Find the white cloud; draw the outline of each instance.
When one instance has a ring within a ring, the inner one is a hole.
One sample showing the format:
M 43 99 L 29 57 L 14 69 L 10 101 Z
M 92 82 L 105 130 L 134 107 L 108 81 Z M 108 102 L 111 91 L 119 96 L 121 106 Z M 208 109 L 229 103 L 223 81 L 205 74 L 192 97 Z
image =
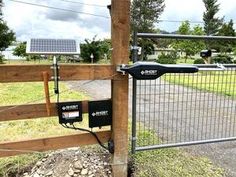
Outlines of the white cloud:
M 9 1 L 5 1 L 5 6 L 3 9 L 4 17 L 10 28 L 16 32 L 18 40 L 25 40 L 32 37 L 63 38 L 75 38 L 83 41 L 86 37 L 90 39 L 96 35 L 100 38 L 110 37 L 110 19 L 101 18 L 87 15 L 61 11 L 39 7 L 21 4 Z M 165 0 L 166 6 L 164 12 L 161 16 L 161 19 L 168 20 L 181 20 L 202 21 L 202 17 L 204 10 L 204 5 L 202 0 L 183 0 L 179 1 L 175 0 Z M 80 4 L 69 3 L 58 0 L 30 0 L 32 1 L 24 0 L 21 1 L 41 4 L 56 7 L 89 13 L 101 15 L 109 17 L 109 13 L 106 7 L 110 2 L 110 0 L 88 0 L 90 1 L 85 0 L 77 1 L 89 4 L 98 4 L 105 7 L 84 6 Z M 225 20 L 236 19 L 236 5 L 235 0 L 218 0 L 220 4 L 220 9 L 219 16 L 225 16 Z M 175 31 L 180 24 L 178 23 L 159 23 L 157 27 L 170 31 Z
M 33 37 L 36 38 L 73 38 L 82 41 L 86 38 L 90 39 L 96 35 L 100 38 L 106 38 L 110 37 L 110 19 L 101 18 L 87 15 L 82 15 L 82 19 L 79 14 L 68 12 L 27 5 L 13 2 L 5 1 L 5 6 L 3 9 L 4 14 L 4 18 L 7 22 L 10 28 L 17 33 L 16 34 L 18 40 L 26 40 Z M 29 2 L 67 9 L 70 9 L 76 11 L 98 14 L 106 16 L 108 14 L 108 10 L 105 8 L 95 8 L 91 6 L 82 6 L 79 4 L 66 3 L 62 1 L 58 4 L 58 0 L 44 1 L 35 0 Z M 102 4 L 106 3 L 109 4 L 109 0 L 104 0 Z M 96 3 L 92 1 L 88 3 Z

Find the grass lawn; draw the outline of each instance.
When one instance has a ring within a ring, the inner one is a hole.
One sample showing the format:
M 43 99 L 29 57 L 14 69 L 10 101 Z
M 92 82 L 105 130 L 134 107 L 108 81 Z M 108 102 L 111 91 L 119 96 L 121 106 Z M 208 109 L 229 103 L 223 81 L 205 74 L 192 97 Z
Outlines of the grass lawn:
M 54 117 L 49 118 L 43 118 L 31 120 L 14 121 L 6 122 L 0 122 L 0 142 L 12 141 L 19 140 L 27 139 L 48 137 L 53 136 L 70 134 L 78 133 L 72 130 L 66 129 L 59 125 L 58 118 Z M 35 103 L 40 103 L 45 102 L 44 96 L 44 92 L 43 83 L 13 83 L 5 84 L 0 83 L 0 106 L 13 105 Z M 43 157 L 43 153 L 35 153 L 37 154 L 23 155 L 0 159 L 0 176 L 8 176 L 13 173 L 21 170 Z M 80 93 L 73 91 L 69 90 L 65 84 L 61 83 L 60 85 L 60 89 L 62 93 L 60 96 L 60 100 L 64 101 L 75 100 L 83 100 L 89 98 L 84 93 Z M 53 83 L 50 83 L 50 93 L 53 94 Z M 50 101 L 55 101 L 55 95 Z M 80 124 L 80 127 L 87 126 L 84 124 Z
M 215 93 L 222 95 L 231 96 L 233 97 L 236 96 L 235 88 L 236 82 L 236 75 L 235 71 L 209 71 L 207 72 L 203 71 L 193 74 L 179 74 L 175 75 L 171 74 L 166 74 L 164 78 L 164 80 L 165 80 L 171 83 L 182 85 L 188 87 L 195 88 L 195 89 L 207 91 Z
M 148 177 L 152 176 L 169 177 L 175 176 L 179 177 L 186 176 L 223 176 L 224 170 L 216 167 L 206 158 L 193 156 L 179 149 L 163 149 L 160 150 L 141 152 L 136 153 L 133 157 L 135 161 L 135 165 L 137 169 L 135 173 L 137 177 Z M 62 135 L 78 133 L 72 130 L 68 130 L 62 127 L 58 123 L 58 118 L 54 117 L 50 118 L 43 118 L 31 120 L 0 122 L 0 142 L 11 141 L 26 139 L 47 137 L 57 135 Z M 0 106 L 13 105 L 44 102 L 44 98 L 43 83 L 17 83 L 1 84 L 0 82 Z M 19 172 L 33 164 L 44 156 L 44 153 L 33 153 L 35 154 L 30 154 L 0 159 L 0 176 L 6 177 L 18 172 Z M 85 94 L 72 91 L 69 91 L 65 84 L 61 83 L 60 87 L 61 93 L 61 100 L 83 100 L 88 98 Z M 139 142 L 145 141 L 153 135 L 148 132 L 143 132 L 137 136 Z M 53 83 L 50 83 L 50 93 L 53 94 Z M 79 125 L 81 126 L 87 127 L 87 123 Z M 55 101 L 55 97 L 53 97 L 51 101 Z
M 181 149 L 173 148 L 163 149 L 149 151 L 137 152 L 134 156 L 133 154 L 133 159 L 135 163 L 134 168 L 136 169 L 135 176 L 138 177 L 212 177 L 221 177 L 225 176 L 224 170 L 220 168 L 215 166 L 207 157 L 194 156 L 185 152 Z M 138 134 L 138 143 L 142 144 L 149 139 L 153 139 L 154 133 L 146 131 Z M 158 137 L 154 137 L 154 139 L 159 140 Z
M 182 58 L 181 58 L 177 60 L 177 64 L 193 64 L 194 63 L 194 59 L 186 58 L 188 59 Z
M 21 59 L 23 60 L 4 60 L 4 64 L 10 64 L 14 65 L 18 64 L 16 65 L 21 64 L 52 64 L 52 61 L 46 60 L 37 60 L 33 61 L 35 60 L 28 61 Z

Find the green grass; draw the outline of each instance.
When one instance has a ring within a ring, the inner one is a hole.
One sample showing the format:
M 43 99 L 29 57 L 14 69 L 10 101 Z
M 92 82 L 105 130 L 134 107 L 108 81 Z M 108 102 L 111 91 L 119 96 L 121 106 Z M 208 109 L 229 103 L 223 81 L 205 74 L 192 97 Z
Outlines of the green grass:
M 189 154 L 180 149 L 174 148 L 170 148 L 168 149 L 164 149 L 148 151 L 138 152 L 133 156 L 135 169 L 136 169 L 135 174 L 136 177 L 194 177 L 221 177 L 225 176 L 224 170 L 220 168 L 215 166 L 208 158 L 204 157 L 200 157 Z M 162 141 L 151 132 L 147 131 L 138 133 L 138 144 L 142 144 L 146 142 L 149 138 L 153 139 L 153 138 L 157 141 Z
M 225 71 L 210 71 L 206 72 L 199 72 L 195 74 L 188 75 L 188 74 L 175 75 L 166 74 L 164 78 L 167 81 L 174 84 L 177 84 L 196 89 L 216 93 L 221 95 L 230 96 L 234 97 L 236 94 L 234 87 L 235 87 L 236 79 L 236 75 L 231 72 L 225 73 Z
M 3 158 L 0 159 L 0 176 L 3 177 L 11 177 L 15 176 L 16 173 L 22 173 L 29 168 L 30 168 L 31 165 L 35 164 L 38 160 L 43 158 L 45 154 L 43 153 L 34 153 L 36 154 L 31 154 L 16 156 L 15 157 Z
M 222 169 L 216 167 L 206 158 L 192 156 L 181 150 L 175 149 L 164 149 L 160 150 L 150 151 L 136 153 L 134 157 L 137 169 L 136 174 L 138 177 L 161 176 L 165 177 L 172 176 L 223 176 L 224 172 Z M 46 118 L 30 120 L 3 122 L 0 123 L 0 142 L 20 140 L 24 139 L 39 138 L 57 135 L 64 135 L 74 133 L 76 132 L 62 128 L 58 123 L 58 118 L 54 117 L 50 118 Z M 44 97 L 43 83 L 15 83 L 13 84 L 0 84 L 0 106 L 24 104 L 31 103 L 41 103 L 45 102 Z M 34 154 L 23 155 L 0 159 L 0 176 L 9 176 L 17 172 L 21 172 L 26 168 L 30 166 L 43 157 L 45 153 L 32 153 Z M 68 90 L 67 86 L 62 83 L 60 86 L 61 93 L 61 100 L 83 100 L 88 98 L 84 93 L 80 93 Z M 149 138 L 153 138 L 157 141 L 161 141 L 150 132 L 141 132 L 138 139 L 138 143 L 146 142 Z M 53 94 L 53 85 L 51 82 L 50 87 L 50 93 Z M 80 124 L 80 127 L 87 126 L 86 124 Z M 55 97 L 53 97 L 51 101 L 55 101 Z
M 177 60 L 177 64 L 193 64 L 194 63 L 194 59 L 186 58 L 188 59 L 182 58 L 181 58 Z
M 0 125 L 0 134 L 4 136 L 0 136 L 0 142 L 7 141 L 12 141 L 24 139 L 40 138 L 57 135 L 63 135 L 68 134 L 75 131 L 69 130 L 64 128 L 58 124 L 58 117 L 51 117 L 49 118 L 44 118 L 28 120 L 17 121 L 1 122 Z M 26 104 L 45 103 L 43 83 L 15 83 L 13 84 L 0 84 L 0 106 L 13 105 Z M 62 82 L 59 87 L 61 92 L 60 96 L 60 100 L 63 101 L 84 100 L 89 98 L 85 94 L 72 91 L 64 84 Z M 50 83 L 50 95 L 53 95 L 53 83 Z M 56 100 L 55 96 L 52 96 L 51 102 Z
M 77 133 L 72 130 L 66 129 L 59 125 L 57 117 L 52 117 L 50 118 L 44 118 L 29 120 L 14 121 L 4 122 L 0 122 L 0 142 L 13 141 L 19 140 L 39 138 Z M 44 103 L 45 101 L 44 96 L 44 92 L 43 83 L 12 83 L 8 84 L 0 84 L 0 106 L 15 105 L 25 104 Z M 43 153 L 37 153 L 35 154 L 23 155 L 14 157 L 4 158 L 0 158 L 0 176 L 10 176 L 10 174 L 14 174 L 15 172 L 19 172 L 23 169 L 39 160 L 43 155 Z M 84 100 L 89 98 L 84 93 L 80 93 L 70 90 L 65 84 L 61 83 L 60 86 L 61 93 L 60 96 L 60 101 Z M 53 94 L 53 83 L 50 83 L 50 94 Z M 80 127 L 88 126 L 86 120 L 84 124 L 80 124 Z M 52 103 L 56 99 L 55 96 L 51 98 Z

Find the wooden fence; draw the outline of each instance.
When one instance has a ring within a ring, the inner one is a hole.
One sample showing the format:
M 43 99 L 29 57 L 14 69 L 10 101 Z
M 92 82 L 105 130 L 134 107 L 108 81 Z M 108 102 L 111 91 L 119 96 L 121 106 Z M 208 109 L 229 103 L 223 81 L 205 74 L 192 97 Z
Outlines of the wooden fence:
M 112 97 L 113 111 L 112 132 L 108 131 L 96 133 L 103 143 L 112 138 L 114 142 L 114 149 L 112 171 L 114 177 L 127 177 L 128 151 L 128 77 L 126 76 L 116 75 L 116 66 L 120 64 L 127 64 L 129 60 L 130 18 L 130 0 L 111 0 L 111 24 L 112 54 L 112 65 L 60 65 L 60 74 L 61 80 L 82 80 L 111 79 L 112 81 Z M 0 149 L 25 149 L 35 151 L 41 151 L 62 148 L 96 143 L 96 140 L 89 134 L 79 134 L 70 136 L 56 137 L 25 141 L 2 143 L 0 145 Z M 30 66 L 32 65 L 17 66 L 5 65 L 0 67 L 0 82 L 26 82 L 43 81 L 43 76 L 42 72 L 47 72 L 51 76 L 53 75 L 49 65 Z M 15 108 L 5 107 L 1 107 L 0 121 L 15 120 L 42 117 L 47 117 L 49 106 L 47 107 L 41 104 L 37 104 L 35 105 L 23 105 Z M 0 157 L 8 156 L 23 153 L 20 151 L 0 151 Z M 50 115 L 56 115 L 55 103 L 50 105 Z M 86 101 L 82 104 L 86 107 Z M 2 111 L 7 108 L 8 111 Z
M 96 144 L 97 142 L 95 138 L 91 134 L 87 133 L 82 133 L 82 134 L 52 137 L 50 138 L 34 139 L 21 141 L 11 142 L 0 142 L 0 157 L 10 156 L 30 152 L 34 152 L 52 150 L 85 145 Z M 0 83 L 17 82 L 35 82 L 44 81 L 42 73 L 48 72 L 50 79 L 52 75 L 51 65 L 0 65 Z M 20 105 L 4 106 L 0 107 L 0 122 L 7 121 L 41 118 L 49 117 L 53 116 L 57 116 L 56 103 L 50 103 L 50 114 L 49 116 L 45 102 L 39 104 L 32 104 Z M 60 65 L 60 76 L 62 81 L 73 80 L 85 80 L 108 79 L 112 79 L 113 74 L 112 65 L 80 65 L 72 64 L 68 65 Z M 98 137 L 103 142 L 107 142 L 111 137 L 111 131 L 103 131 L 101 132 L 97 132 Z M 82 101 L 83 113 L 88 113 L 88 101 Z

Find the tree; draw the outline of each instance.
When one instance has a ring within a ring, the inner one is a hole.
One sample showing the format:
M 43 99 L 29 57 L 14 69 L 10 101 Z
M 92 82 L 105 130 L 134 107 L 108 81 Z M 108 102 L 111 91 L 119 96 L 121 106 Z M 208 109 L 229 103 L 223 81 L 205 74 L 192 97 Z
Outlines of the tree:
M 5 22 L 1 20 L 0 21 L 0 51 L 1 51 L 5 50 L 8 46 L 12 44 L 13 41 L 15 41 L 15 35 L 13 31 L 9 29 L 9 28 L 6 23 L 7 22 Z
M 18 44 L 16 48 L 15 49 L 14 48 L 13 55 L 20 57 L 27 57 L 28 55 L 26 53 L 26 42 L 20 42 L 22 43 Z
M 136 31 L 141 32 L 152 32 L 154 28 L 154 24 L 158 22 L 158 19 L 161 14 L 163 11 L 165 6 L 164 4 L 164 0 L 134 0 L 132 1 L 131 10 L 131 27 L 133 32 L 134 28 Z
M 205 47 L 204 42 L 200 41 L 188 40 L 181 40 L 177 41 L 172 44 L 175 49 L 180 50 L 185 53 L 185 59 L 189 58 L 187 57 L 193 55 L 194 55 L 199 52 Z M 193 28 L 193 30 L 191 30 L 191 27 L 189 21 L 184 21 L 180 26 L 177 32 L 178 34 L 185 35 L 203 35 L 204 33 L 203 28 L 198 25 Z
M 185 57 L 187 60 L 187 57 L 193 54 L 191 42 L 190 40 L 179 40 L 181 41 L 176 41 L 173 45 L 174 48 L 183 51 L 181 52 L 185 52 Z M 178 34 L 185 35 L 190 35 L 191 33 L 191 29 L 189 21 L 185 21 L 184 23 L 183 21 L 179 28 L 177 32 Z
M 15 41 L 15 35 L 13 31 L 9 29 L 9 28 L 6 23 L 2 19 L 2 11 L 1 9 L 2 5 L 2 1 L 0 1 L 0 50 L 1 52 L 5 50 L 8 46 L 12 44 L 13 41 Z M 0 63 L 2 63 L 2 55 L 0 58 Z
M 131 6 L 131 31 L 144 32 L 154 32 L 155 27 L 154 26 L 155 23 L 158 23 L 158 19 L 163 11 L 165 6 L 164 4 L 164 0 L 133 0 Z M 142 59 L 146 60 L 148 54 L 151 54 L 154 48 L 154 45 L 153 41 L 146 39 L 141 39 L 143 40 L 139 40 L 139 44 L 142 48 L 141 57 Z
M 203 0 L 203 2 L 205 6 L 206 10 L 203 15 L 204 26 L 204 30 L 207 35 L 216 35 L 218 32 L 220 27 L 221 27 L 223 20 L 223 18 L 216 17 L 216 14 L 219 12 L 220 8 L 219 9 L 220 4 L 217 3 L 217 0 Z
M 221 36 L 235 36 L 234 24 L 232 19 L 227 23 L 223 23 L 223 24 L 219 30 L 218 35 Z M 235 41 L 220 41 L 219 44 L 219 49 L 217 49 L 221 52 L 225 52 L 224 53 L 228 52 L 232 52 L 234 47 L 235 47 Z
M 85 60 L 83 61 L 90 62 L 97 62 L 101 57 L 102 51 L 101 42 L 100 40 L 96 40 L 96 35 L 92 40 L 86 39 L 85 38 L 85 42 L 84 44 L 80 44 L 81 53 L 81 57 Z
M 201 53 L 200 52 L 200 51 L 206 48 L 205 42 L 200 40 L 196 40 L 192 41 L 192 44 L 191 44 L 193 48 L 192 51 L 193 49 L 193 54 Z M 205 35 L 204 31 L 202 27 L 198 25 L 196 25 L 191 32 L 192 35 Z
M 105 39 L 101 41 L 100 40 L 101 50 L 101 56 L 105 58 L 106 59 L 111 59 L 111 47 L 112 49 L 111 40 L 109 39 Z
M 2 0 L 0 0 L 0 19 L 2 19 L 2 8 L 3 4 Z

